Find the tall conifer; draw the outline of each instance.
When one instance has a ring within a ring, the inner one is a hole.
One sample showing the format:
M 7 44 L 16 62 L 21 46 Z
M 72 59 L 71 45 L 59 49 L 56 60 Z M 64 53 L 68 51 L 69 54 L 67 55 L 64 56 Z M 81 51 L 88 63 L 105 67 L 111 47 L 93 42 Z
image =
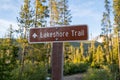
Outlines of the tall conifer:
M 19 29 L 18 32 L 20 33 L 20 37 L 25 38 L 27 38 L 28 34 L 28 29 L 33 26 L 33 13 L 31 9 L 30 0 L 24 0 L 24 4 L 21 6 L 21 10 L 19 15 L 21 16 L 17 18 L 18 22 Z

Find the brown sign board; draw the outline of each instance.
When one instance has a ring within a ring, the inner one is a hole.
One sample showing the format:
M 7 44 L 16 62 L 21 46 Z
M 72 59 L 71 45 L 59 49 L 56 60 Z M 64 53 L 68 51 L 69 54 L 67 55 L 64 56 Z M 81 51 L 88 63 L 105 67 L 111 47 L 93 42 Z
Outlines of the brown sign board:
M 51 42 L 58 42 L 69 41 L 67 42 L 72 41 L 87 40 L 88 38 L 88 29 L 87 25 L 76 25 L 72 26 L 69 26 L 55 27 L 39 28 L 32 28 L 30 29 L 29 40 L 30 43 L 36 43 Z

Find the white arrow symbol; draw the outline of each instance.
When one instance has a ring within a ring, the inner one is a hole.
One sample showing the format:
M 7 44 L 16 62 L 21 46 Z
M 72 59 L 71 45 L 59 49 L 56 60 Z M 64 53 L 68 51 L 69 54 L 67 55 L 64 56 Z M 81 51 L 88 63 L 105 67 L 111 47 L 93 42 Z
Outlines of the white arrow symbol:
M 36 38 L 37 36 L 37 34 L 35 32 L 32 36 L 34 37 L 32 38 Z

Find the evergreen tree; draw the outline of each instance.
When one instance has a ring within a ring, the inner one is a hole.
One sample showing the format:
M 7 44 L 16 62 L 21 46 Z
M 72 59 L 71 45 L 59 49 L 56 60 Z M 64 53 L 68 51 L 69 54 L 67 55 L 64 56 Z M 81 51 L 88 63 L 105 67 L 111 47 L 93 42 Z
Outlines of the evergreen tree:
M 58 3 L 59 7 L 58 5 L 59 15 L 59 23 L 57 24 L 64 25 L 70 25 L 71 20 L 72 16 L 71 17 L 70 11 L 68 5 L 68 0 L 60 0 Z
M 35 0 L 35 27 L 39 27 L 38 26 L 42 27 L 46 27 L 47 26 L 47 22 L 46 18 L 50 16 L 48 14 L 49 10 L 48 12 L 48 6 L 46 4 L 46 0 Z
M 49 1 L 50 11 L 50 25 L 53 26 L 58 24 L 59 18 L 59 17 L 58 4 L 56 0 L 51 0 Z
M 50 12 L 51 10 L 50 15 L 50 24 L 53 25 L 69 25 L 71 21 L 71 17 L 72 19 L 70 12 L 70 10 L 68 10 L 68 0 L 57 0 L 59 1 L 55 0 L 50 0 Z
M 64 59 L 65 63 L 66 63 L 71 61 L 71 57 L 69 56 L 73 53 L 71 53 L 71 49 L 69 48 L 73 47 L 69 44 L 71 43 L 66 42 L 64 45 Z
M 111 36 L 108 35 L 111 35 L 111 30 L 112 28 L 110 18 L 110 14 L 111 10 L 110 1 L 109 0 L 105 0 L 105 7 L 104 5 L 105 9 L 105 12 L 103 12 L 103 17 L 101 26 L 102 25 L 103 26 L 102 31 L 102 33 L 105 37 L 104 47 L 104 51 L 106 56 L 107 61 L 110 62 L 111 62 L 110 59 L 111 61 L 110 56 L 111 58 L 111 53 L 112 49 L 111 51 L 112 41 L 110 40 L 112 40 Z
M 114 44 L 113 47 L 113 56 L 112 54 L 113 60 L 113 64 L 118 64 L 118 42 L 117 38 L 114 38 L 113 43 Z
M 111 33 L 111 29 L 112 25 L 111 27 L 110 14 L 111 6 L 110 5 L 110 1 L 109 0 L 105 0 L 105 12 L 103 12 L 103 17 L 101 26 L 102 25 L 103 26 L 102 30 L 102 34 L 107 36 L 109 36 L 107 35 Z
M 72 59 L 74 64 L 79 63 L 80 63 L 80 56 L 81 58 L 79 51 L 79 49 L 78 48 L 74 48 L 73 59 Z
M 119 26 L 120 28 L 120 0 L 113 0 L 114 15 L 116 17 L 114 18 L 115 24 L 118 26 L 115 28 L 115 32 L 118 32 L 116 31 L 120 30 Z
M 97 48 L 96 52 L 93 56 L 93 61 L 91 65 L 93 67 L 99 68 L 100 66 L 104 64 L 104 55 L 102 47 L 99 45 Z
M 37 71 L 32 69 L 34 66 L 36 70 L 36 66 L 37 67 L 42 63 L 44 63 L 45 68 L 46 67 L 48 59 L 47 55 L 49 51 L 46 51 L 49 49 L 43 44 L 41 44 L 37 45 L 39 44 L 35 44 L 31 45 L 33 44 L 28 44 L 27 39 L 17 39 L 18 44 L 19 48 L 19 62 L 18 60 L 19 64 L 19 67 L 16 69 L 19 69 L 19 72 L 16 73 L 18 74 L 17 77 L 14 76 L 14 78 L 17 78 L 20 80 L 27 80 L 27 78 L 28 78 L 33 74 L 35 73 L 33 72 Z M 29 69 L 28 69 L 25 67 L 29 66 Z M 14 74 L 14 71 L 13 72 Z
M 13 36 L 14 29 L 13 31 L 13 26 L 11 24 L 8 29 L 8 32 L 7 37 L 11 39 L 12 39 L 14 35 Z
M 101 46 L 98 46 L 96 52 L 96 63 L 101 64 L 103 64 L 104 60 L 104 55 L 103 50 Z
M 84 52 L 84 47 L 82 41 L 80 44 L 80 49 L 79 53 L 80 57 L 80 61 L 84 61 L 85 57 L 83 56 L 85 55 Z
M 17 56 L 18 48 L 12 44 L 11 43 L 11 39 L 7 38 L 8 39 L 4 39 L 0 46 L 0 80 L 12 80 L 12 76 L 11 71 L 15 68 L 17 67 L 16 63 L 17 65 L 16 60 Z
M 93 42 L 92 40 L 90 46 L 88 49 L 88 56 L 87 56 L 88 58 L 88 62 L 91 63 L 93 63 L 91 62 L 95 59 L 93 57 L 96 51 L 95 44 L 94 40 Z
M 33 11 L 31 9 L 30 0 L 24 0 L 24 4 L 21 6 L 20 17 L 17 18 L 18 22 L 19 29 L 20 30 L 16 31 L 20 33 L 20 37 L 25 38 L 27 38 L 28 34 L 28 29 L 33 26 Z

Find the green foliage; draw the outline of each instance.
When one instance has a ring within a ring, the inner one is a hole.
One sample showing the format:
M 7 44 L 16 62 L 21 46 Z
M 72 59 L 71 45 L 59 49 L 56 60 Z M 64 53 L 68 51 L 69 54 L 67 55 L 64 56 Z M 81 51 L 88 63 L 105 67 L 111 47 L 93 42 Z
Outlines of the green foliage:
M 1 71 L 2 76 L 3 74 L 3 66 L 5 66 L 4 69 L 6 74 L 3 75 L 8 77 L 5 77 L 12 80 L 35 80 L 37 79 L 44 80 L 47 75 L 47 67 L 50 63 L 49 54 L 51 50 L 50 44 L 28 44 L 27 40 L 25 39 L 20 39 L 14 40 L 14 43 L 16 44 L 11 44 L 11 39 L 6 39 L 1 42 L 3 44 L 1 45 L 0 46 L 0 56 L 1 58 L 0 67 L 2 66 Z M 117 51 L 116 45 L 118 45 L 119 44 L 114 44 L 113 49 L 113 54 L 109 54 L 109 55 L 110 56 L 114 56 L 114 58 L 108 57 L 110 61 L 109 62 L 109 63 L 104 60 L 104 57 L 108 56 L 108 55 L 105 55 L 104 50 L 105 49 L 101 46 L 95 47 L 92 45 L 88 52 L 90 53 L 86 55 L 83 54 L 84 50 L 84 44 L 80 45 L 81 46 L 77 48 L 77 47 L 75 48 L 71 45 L 68 43 L 66 43 L 65 46 L 66 46 L 65 53 L 68 57 L 65 62 L 64 69 L 64 75 L 70 75 L 78 73 L 86 72 L 90 65 L 94 68 L 104 69 L 108 71 L 113 73 L 114 74 L 111 74 L 116 76 L 115 78 L 118 76 L 118 77 L 120 76 L 115 74 L 119 73 L 117 72 L 118 68 L 118 60 L 117 55 L 118 55 L 116 51 Z M 12 63 L 8 64 L 6 64 L 2 61 L 6 59 L 10 59 Z M 5 56 L 8 54 L 4 54 L 4 59 L 2 58 L 3 53 L 10 53 L 12 56 L 14 58 L 10 58 L 11 56 Z M 21 56 L 22 56 L 24 52 L 23 61 L 22 60 Z M 86 59 L 87 57 L 88 59 L 88 61 L 86 61 Z M 91 57 L 91 59 L 89 59 L 90 55 Z M 77 62 L 73 62 L 76 60 L 77 60 Z M 83 56 L 82 58 L 79 56 Z M 21 77 L 21 73 L 22 71 L 22 75 Z M 3 77 L 0 78 L 3 80 L 5 80 L 1 78 Z M 19 52 L 19 56 L 18 54 Z M 17 58 L 17 62 L 16 60 Z M 1 64 L 5 64 L 3 65 Z M 11 73 L 12 71 L 12 75 Z
M 35 72 L 30 76 L 28 80 L 46 80 L 47 72 L 47 71 L 43 65 L 41 67 L 41 65 L 37 68 L 36 68 Z
M 93 60 L 91 64 L 91 67 L 98 68 L 100 68 L 104 63 L 104 55 L 102 47 L 99 45 L 97 48 L 96 52 L 93 56 Z
M 46 0 L 35 0 L 35 20 L 34 18 L 35 22 L 35 27 L 40 27 L 38 26 L 42 27 L 46 27 L 47 25 L 46 26 L 47 21 L 46 18 L 49 17 L 48 13 L 49 13 L 48 9 L 48 5 L 46 5 Z
M 114 80 L 114 79 L 109 71 L 102 69 L 89 69 L 87 73 L 84 75 L 83 80 Z
M 19 73 L 21 72 L 19 72 L 21 67 L 19 67 L 13 70 L 12 73 L 12 77 L 13 75 L 12 80 L 45 80 L 47 73 L 46 69 L 44 65 L 44 63 L 36 64 L 34 64 L 30 62 L 28 64 L 27 62 L 24 66 L 24 69 L 22 74 Z M 20 75 L 21 75 L 21 76 L 20 77 Z
M 112 64 L 108 65 L 108 66 L 111 71 L 111 72 L 115 73 L 118 72 L 118 64 Z
M 15 42 L 11 42 L 14 40 L 10 41 L 12 40 L 8 38 L 7 39 L 3 39 L 2 42 L 0 39 L 0 45 L 1 43 L 0 48 L 0 80 L 45 80 L 45 79 L 47 75 L 47 70 L 46 66 L 49 65 L 49 54 L 47 53 L 50 53 L 50 44 L 39 44 L 33 45 L 27 43 L 29 42 L 25 39 L 18 39 L 13 41 Z
M 23 38 L 27 38 L 28 34 L 28 28 L 31 28 L 33 25 L 33 10 L 32 12 L 31 7 L 30 0 L 24 0 L 24 4 L 21 6 L 21 10 L 19 14 L 19 18 L 18 16 L 17 18 L 19 29 L 15 31 L 18 33 L 20 33 L 20 37 Z
M 114 12 L 115 20 L 114 18 L 115 22 L 116 26 L 117 24 L 115 31 L 116 29 L 116 33 L 119 29 L 120 30 L 119 26 L 120 28 L 120 0 L 113 0 L 113 4 Z
M 56 25 L 69 25 L 71 21 L 71 17 L 72 19 L 70 12 L 71 11 L 67 9 L 69 8 L 68 5 L 68 0 L 58 0 L 60 1 L 55 0 L 51 0 L 49 1 L 50 3 L 50 25 L 53 25 L 51 26 Z
M 71 20 L 72 16 L 71 16 L 68 4 L 68 0 L 60 0 L 58 3 L 58 8 L 59 16 L 59 20 L 58 24 L 63 25 L 70 25 Z
M 7 40 L 6 38 L 0 46 L 0 80 L 12 80 L 12 78 L 11 71 L 15 68 L 17 67 L 16 58 L 17 53 L 18 51 L 18 47 L 17 47 L 10 43 L 11 42 L 9 38 Z M 7 44 L 4 44 L 5 43 Z
M 105 9 L 105 12 L 103 12 L 103 19 L 101 20 L 102 24 L 100 24 L 104 27 L 100 30 L 102 30 L 102 34 L 105 35 L 109 36 L 107 35 L 110 34 L 111 34 L 111 26 L 112 28 L 111 24 L 110 15 L 111 9 L 110 5 L 111 7 L 110 2 L 109 0 L 105 0 L 104 4 L 105 2 L 105 7 L 104 5 Z
M 94 44 L 96 43 L 92 42 L 91 43 L 91 44 L 89 48 L 88 49 L 88 55 L 86 59 L 86 60 L 88 63 L 92 63 L 94 59 L 95 58 L 93 58 L 96 51 L 96 48 Z
M 59 14 L 60 14 L 58 10 L 58 5 L 56 4 L 58 4 L 56 0 L 51 0 L 49 1 L 50 5 L 50 25 L 53 26 L 57 24 L 58 24 L 59 18 Z
M 64 66 L 64 75 L 72 75 L 73 74 L 86 72 L 88 68 L 88 64 L 86 63 L 81 63 L 77 64 L 71 63 L 66 63 Z

